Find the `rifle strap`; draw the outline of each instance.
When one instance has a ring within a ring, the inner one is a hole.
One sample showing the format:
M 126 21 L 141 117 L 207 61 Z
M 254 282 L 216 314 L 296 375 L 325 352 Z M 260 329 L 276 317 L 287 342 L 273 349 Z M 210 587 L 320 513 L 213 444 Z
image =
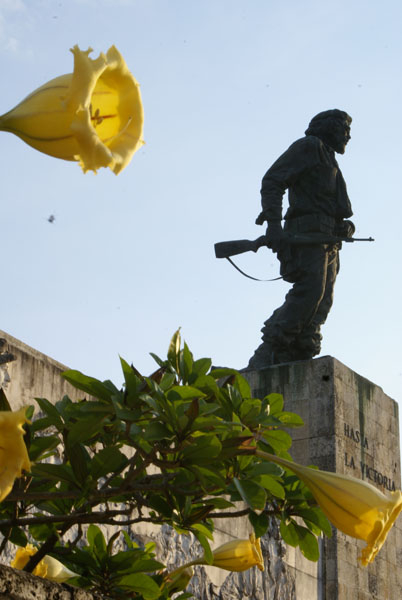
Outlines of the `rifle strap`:
M 274 278 L 270 279 L 259 279 L 249 275 L 239 268 L 230 257 L 226 257 L 227 259 L 237 271 L 239 271 L 242 275 L 255 281 L 264 282 L 270 282 L 280 280 L 284 278 L 280 277 L 282 276 Z

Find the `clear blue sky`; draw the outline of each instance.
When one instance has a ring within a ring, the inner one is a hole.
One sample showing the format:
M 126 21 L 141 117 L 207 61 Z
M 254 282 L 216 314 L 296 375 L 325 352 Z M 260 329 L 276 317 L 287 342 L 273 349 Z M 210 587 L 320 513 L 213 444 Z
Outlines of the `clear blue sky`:
M 132 163 L 117 177 L 107 170 L 83 175 L 77 164 L 63 162 L 34 151 L 13 135 L 1 132 L 1 329 L 68 365 L 98 377 L 121 383 L 119 353 L 147 375 L 155 367 L 149 351 L 164 355 L 171 335 L 178 326 L 196 357 L 211 356 L 215 364 L 242 368 L 259 343 L 262 322 L 281 304 L 289 285 L 283 282 L 255 283 L 240 276 L 228 263 L 214 258 L 213 243 L 225 239 L 254 238 L 265 232 L 253 223 L 260 209 L 260 181 L 267 168 L 296 138 L 301 137 L 312 115 L 335 106 L 353 115 L 352 139 L 339 162 L 348 186 L 358 237 L 374 236 L 376 243 L 347 245 L 341 252 L 341 270 L 336 286 L 334 307 L 324 328 L 323 354 L 331 355 L 382 387 L 393 399 L 402 399 L 400 258 L 402 253 L 400 179 L 402 156 L 402 89 L 401 56 L 402 5 L 401 1 L 333 0 L 0 0 L 0 45 L 2 90 L 0 113 L 6 112 L 36 87 L 61 74 L 72 71 L 73 58 L 68 48 L 93 46 L 95 56 L 115 43 L 141 86 L 145 112 L 145 145 L 134 157 Z M 274 254 L 263 248 L 258 254 L 239 257 L 239 265 L 257 277 L 275 277 L 279 271 Z M 57 217 L 52 225 L 47 220 L 51 213 Z

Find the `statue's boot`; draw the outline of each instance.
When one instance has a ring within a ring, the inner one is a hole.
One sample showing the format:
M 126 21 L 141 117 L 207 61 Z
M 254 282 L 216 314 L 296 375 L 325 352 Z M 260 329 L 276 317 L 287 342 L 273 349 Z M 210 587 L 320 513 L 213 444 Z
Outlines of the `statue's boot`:
M 258 370 L 275 364 L 275 359 L 273 350 L 270 344 L 263 342 L 255 351 L 253 356 L 250 359 L 248 364 L 247 369 L 253 369 Z
M 263 342 L 256 350 L 250 359 L 248 365 L 245 370 L 255 369 L 256 370 L 275 365 L 306 359 L 310 357 L 294 356 L 293 352 L 288 349 L 280 348 L 282 349 L 275 349 L 267 342 Z

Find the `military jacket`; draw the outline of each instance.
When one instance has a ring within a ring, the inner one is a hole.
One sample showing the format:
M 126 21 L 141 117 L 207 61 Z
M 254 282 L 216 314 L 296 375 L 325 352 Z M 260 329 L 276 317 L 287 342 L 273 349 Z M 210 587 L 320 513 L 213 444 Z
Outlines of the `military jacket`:
M 263 177 L 261 191 L 261 198 L 263 213 L 268 221 L 282 219 L 282 207 L 284 192 L 288 189 L 289 207 L 284 218 L 289 219 L 313 214 L 330 216 L 337 220 L 348 218 L 353 214 L 344 179 L 337 163 L 333 149 L 316 136 L 309 135 L 296 141 L 280 156 Z

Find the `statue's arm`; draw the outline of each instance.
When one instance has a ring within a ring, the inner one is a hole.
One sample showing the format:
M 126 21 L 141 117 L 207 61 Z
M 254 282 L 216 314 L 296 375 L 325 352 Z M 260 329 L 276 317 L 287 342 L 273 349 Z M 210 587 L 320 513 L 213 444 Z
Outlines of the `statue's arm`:
M 307 170 L 314 168 L 320 161 L 320 154 L 322 143 L 319 139 L 313 136 L 308 136 L 297 141 L 289 147 L 266 172 L 262 180 L 261 191 L 261 197 L 262 211 L 255 222 L 262 225 L 264 221 L 271 222 L 280 222 L 282 219 L 282 211 L 283 197 L 286 190 L 295 181 Z

